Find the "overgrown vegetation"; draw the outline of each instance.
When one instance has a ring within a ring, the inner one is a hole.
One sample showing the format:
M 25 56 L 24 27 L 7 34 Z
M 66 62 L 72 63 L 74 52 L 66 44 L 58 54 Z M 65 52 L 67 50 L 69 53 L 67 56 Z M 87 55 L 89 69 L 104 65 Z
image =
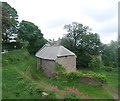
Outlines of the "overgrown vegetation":
M 36 67 L 36 58 L 30 55 L 29 54 L 26 50 L 16 50 L 7 53 L 3 55 L 3 99 L 14 99 L 18 98 L 23 99 L 21 98 L 28 99 L 51 99 L 60 98 L 64 99 L 79 98 L 83 99 L 87 98 L 91 99 L 98 98 L 96 99 L 103 98 L 109 99 L 113 98 L 106 90 L 100 86 L 94 86 L 84 83 L 78 81 L 77 78 L 77 77 L 82 76 L 91 76 L 99 79 L 105 81 L 106 79 L 107 83 L 107 89 L 111 89 L 112 87 L 112 90 L 109 90 L 109 92 L 115 92 L 115 89 L 117 89 L 117 79 L 116 77 L 117 75 L 115 71 L 110 71 L 110 72 L 111 76 L 109 75 L 108 72 L 101 70 L 97 73 L 97 71 L 83 70 L 71 73 L 67 72 L 65 72 L 64 68 L 60 67 L 62 66 L 58 64 L 56 64 L 56 68 L 58 72 L 56 76 L 56 77 L 48 79 L 41 70 L 38 71 Z M 42 93 L 45 92 L 49 95 L 47 96 L 43 96 Z M 6 62 L 4 60 L 7 58 L 8 63 L 6 65 Z M 15 63 L 13 63 L 13 61 L 10 61 L 14 59 Z M 112 75 L 112 78 L 114 77 L 114 79 L 112 79 L 111 78 Z M 13 57 L 16 56 L 17 56 L 17 58 Z M 10 57 L 11 59 L 8 58 L 7 57 Z M 115 84 L 112 82 L 116 82 Z M 106 78 L 105 76 L 106 73 Z M 19 62 L 18 60 L 19 58 Z
M 3 55 L 2 63 L 3 67 L 6 66 L 13 64 L 14 65 L 18 63 L 20 63 L 27 59 L 28 59 L 28 57 L 29 53 L 24 49 L 20 49 L 22 50 L 16 50 L 8 52 L 10 53 L 4 54 Z
M 83 77 L 87 77 L 94 78 L 99 80 L 103 83 L 104 83 L 108 82 L 106 81 L 107 79 L 105 74 L 96 73 L 92 71 L 89 71 L 83 72 L 79 70 L 80 71 L 69 72 L 65 70 L 62 66 L 57 63 L 56 64 L 56 69 L 57 73 L 56 74 L 55 79 L 60 79 L 60 77 L 64 78 L 68 78 L 67 79 L 69 82 L 74 80 L 78 80 L 78 78 Z
M 70 100 L 72 101 L 74 99 L 80 99 L 79 95 L 78 97 L 74 92 L 70 92 L 66 93 L 65 97 L 65 101 L 69 101 L 67 100 L 71 101 Z
M 8 61 L 6 65 L 6 62 L 3 62 L 3 89 L 2 87 L 3 93 L 3 99 L 19 99 L 17 98 L 22 99 L 50 99 L 54 97 L 55 99 L 55 95 L 54 92 L 47 90 L 48 95 L 47 97 L 43 96 L 42 95 L 43 92 L 46 92 L 46 89 L 44 87 L 38 86 L 40 85 L 33 80 L 35 79 L 32 79 L 28 76 L 31 75 L 26 73 L 27 71 L 28 66 L 30 68 L 34 67 L 35 61 L 35 59 L 29 55 L 29 53 L 25 50 L 15 50 L 13 51 L 12 51 L 8 53 L 3 55 L 3 61 L 7 58 Z M 14 57 L 16 56 L 17 58 Z M 14 59 L 14 64 L 13 62 Z M 29 57 L 29 61 L 28 59 Z
M 85 77 L 94 78 L 99 80 L 103 83 L 108 82 L 105 80 L 107 80 L 106 76 L 103 74 L 92 72 L 93 71 L 88 72 L 84 73 L 86 72 L 82 72 L 78 71 L 79 72 L 72 72 L 67 74 L 67 78 L 70 80 L 75 80 L 81 77 Z

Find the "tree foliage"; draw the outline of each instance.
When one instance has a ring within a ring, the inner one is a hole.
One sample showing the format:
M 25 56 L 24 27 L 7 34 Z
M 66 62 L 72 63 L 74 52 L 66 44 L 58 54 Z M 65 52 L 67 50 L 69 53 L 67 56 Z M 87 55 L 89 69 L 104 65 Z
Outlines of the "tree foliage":
M 17 18 L 18 19 L 17 11 L 13 8 L 6 2 L 2 2 L 2 42 L 4 43 L 8 43 L 11 35 L 13 34 L 17 34 L 18 24 Z
M 77 56 L 77 67 L 88 67 L 89 65 L 90 60 L 91 60 L 93 55 L 97 56 L 98 55 L 100 54 L 101 46 L 100 38 L 98 34 L 96 33 L 92 33 L 90 28 L 88 26 L 84 26 L 81 24 L 76 22 L 72 22 L 74 23 L 66 25 L 65 24 L 64 29 L 66 29 L 68 33 L 67 34 L 66 36 L 62 38 L 62 40 L 61 44 L 65 46 L 67 48 L 74 52 Z
M 38 26 L 35 25 L 31 22 L 22 20 L 21 24 L 20 22 L 18 33 L 19 31 L 19 38 L 23 40 L 23 41 L 27 41 L 28 43 L 28 44 L 27 48 L 30 53 L 33 54 L 37 51 L 38 51 L 38 49 L 42 47 L 46 42 L 46 41 L 43 37 L 43 33 L 42 35 L 40 28 L 39 30 Z
M 118 42 L 116 41 L 111 41 L 111 43 L 109 44 L 104 44 L 102 58 L 103 62 L 105 66 L 117 67 L 118 61 L 118 57 L 117 59 L 118 55 Z

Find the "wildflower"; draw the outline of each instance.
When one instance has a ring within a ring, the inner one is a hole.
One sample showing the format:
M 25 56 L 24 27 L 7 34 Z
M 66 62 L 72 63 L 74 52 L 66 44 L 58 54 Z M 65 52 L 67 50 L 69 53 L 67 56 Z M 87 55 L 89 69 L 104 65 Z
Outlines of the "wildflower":
M 69 87 L 69 91 L 73 91 L 74 89 L 74 87 Z
M 51 89 L 54 90 L 58 90 L 58 87 L 56 86 L 51 86 Z
M 80 94 L 78 93 L 80 93 L 78 89 L 75 89 L 75 94 L 78 95 Z

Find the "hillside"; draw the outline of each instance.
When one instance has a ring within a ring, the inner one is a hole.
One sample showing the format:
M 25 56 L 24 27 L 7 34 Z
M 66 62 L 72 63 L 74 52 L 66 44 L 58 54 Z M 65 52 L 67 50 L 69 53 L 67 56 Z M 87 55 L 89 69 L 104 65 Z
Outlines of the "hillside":
M 29 55 L 29 54 L 26 50 L 22 49 L 23 50 L 16 50 L 3 54 L 3 65 L 2 69 L 3 75 L 2 80 L 3 78 L 3 96 L 2 94 L 3 99 L 58 99 L 71 98 L 90 99 L 113 99 L 117 97 L 117 84 L 118 80 L 117 78 L 118 76 L 117 71 L 110 71 L 108 72 L 103 70 L 95 71 L 106 75 L 107 79 L 107 83 L 102 86 L 97 86 L 91 85 L 84 83 L 79 82 L 73 79 L 74 80 L 68 80 L 67 76 L 63 78 L 62 75 L 58 75 L 60 76 L 56 79 L 57 78 L 52 78 L 50 79 L 45 76 L 42 71 L 42 70 L 37 71 L 36 66 L 36 58 L 33 56 Z M 85 72 L 89 72 L 91 70 L 87 70 L 83 69 L 81 71 Z M 43 96 L 43 92 L 47 93 L 48 94 L 47 96 Z M 75 93 L 70 93 L 70 92 L 74 92 Z

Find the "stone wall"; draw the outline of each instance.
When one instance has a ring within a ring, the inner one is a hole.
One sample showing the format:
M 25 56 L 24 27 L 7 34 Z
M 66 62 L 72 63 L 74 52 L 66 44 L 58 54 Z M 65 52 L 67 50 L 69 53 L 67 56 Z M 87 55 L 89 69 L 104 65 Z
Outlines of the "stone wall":
M 55 61 L 51 60 L 42 59 L 38 59 L 37 66 L 38 64 L 37 68 L 39 69 L 41 66 L 44 72 L 47 77 L 50 77 L 55 75 Z
M 60 64 L 64 67 L 67 69 L 65 70 L 71 71 L 75 71 L 76 69 L 76 57 L 74 56 L 65 56 L 63 57 L 58 57 L 56 60 L 56 62 Z
M 40 70 L 38 69 L 42 68 L 44 72 L 47 77 L 51 77 L 55 75 L 55 61 L 51 60 L 37 58 L 37 69 Z M 56 62 L 62 65 L 62 66 L 66 68 L 66 70 L 71 71 L 75 71 L 76 69 L 76 57 L 74 56 L 65 56 L 63 57 L 58 57 L 56 60 Z

